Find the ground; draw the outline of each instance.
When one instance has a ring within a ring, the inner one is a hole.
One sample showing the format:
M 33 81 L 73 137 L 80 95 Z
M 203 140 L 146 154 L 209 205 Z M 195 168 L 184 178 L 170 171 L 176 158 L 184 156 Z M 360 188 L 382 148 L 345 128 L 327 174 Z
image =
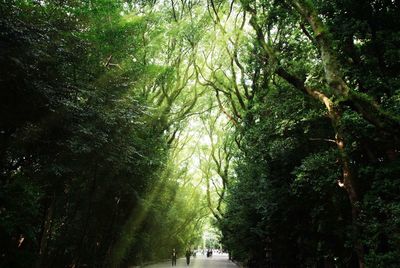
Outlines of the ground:
M 197 256 L 190 259 L 190 263 L 189 267 L 196 268 L 237 268 L 238 266 L 229 260 L 227 254 L 214 254 L 212 257 L 208 258 L 205 256 L 201 254 L 197 254 Z M 146 266 L 146 268 L 167 268 L 172 267 L 172 265 L 171 261 L 167 261 L 169 262 L 165 262 L 152 265 Z M 185 258 L 181 258 L 177 260 L 177 265 L 173 267 L 180 268 L 187 267 L 186 264 L 186 260 Z

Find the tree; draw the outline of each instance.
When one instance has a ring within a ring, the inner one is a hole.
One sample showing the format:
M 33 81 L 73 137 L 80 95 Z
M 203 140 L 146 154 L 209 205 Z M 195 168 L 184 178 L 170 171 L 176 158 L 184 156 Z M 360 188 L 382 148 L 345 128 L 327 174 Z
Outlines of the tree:
M 147 235 L 163 228 L 158 224 L 146 229 L 142 227 L 154 216 L 158 222 L 169 216 L 165 229 L 180 224 L 180 218 L 170 216 L 154 204 L 164 202 L 163 198 L 155 198 L 157 193 L 169 188 L 171 193 L 181 186 L 170 182 L 166 185 L 162 176 L 174 135 L 183 119 L 189 114 L 200 95 L 199 88 L 187 86 L 194 68 L 184 66 L 183 49 L 189 56 L 193 49 L 184 35 L 176 36 L 187 28 L 176 25 L 171 16 L 155 9 L 154 3 L 130 3 L 110 1 L 94 1 L 86 3 L 67 0 L 64 4 L 11 1 L 1 4 L 2 49 L 1 60 L 2 106 L 1 129 L 1 210 L 5 212 L 1 222 L 2 251 L 1 266 L 25 267 L 33 262 L 38 267 L 71 266 L 89 265 L 95 267 L 106 267 L 164 257 L 169 248 L 168 242 L 155 255 L 137 256 L 130 249 L 137 249 L 142 244 L 151 245 L 155 240 Z M 185 205 L 192 196 L 186 193 L 174 208 L 176 214 L 189 214 L 187 227 L 175 230 L 176 235 L 184 237 L 178 244 L 197 238 L 201 218 Z M 169 18 L 171 23 L 160 28 L 164 18 Z M 171 55 L 160 61 L 155 61 L 158 55 Z M 171 34 L 170 38 L 162 38 L 165 34 Z M 132 224 L 137 225 L 132 230 L 128 230 Z M 182 90 L 188 88 L 194 92 Z M 197 201 L 199 196 L 193 193 Z
M 345 79 L 341 72 L 347 67 L 340 59 L 332 44 L 336 44 L 336 40 L 330 39 L 332 35 L 330 30 L 340 28 L 338 23 L 342 22 L 339 18 L 332 19 L 335 15 L 323 13 L 327 18 L 324 23 L 320 18 L 317 10 L 319 5 L 310 1 L 288 1 L 284 3 L 259 1 L 251 3 L 246 1 L 242 1 L 242 6 L 245 12 L 251 16 L 249 22 L 254 29 L 257 48 L 254 56 L 262 61 L 264 78 L 264 84 L 258 88 L 256 95 L 263 96 L 257 100 L 260 104 L 265 102 L 265 98 L 273 88 L 286 88 L 280 83 L 280 79 L 284 81 L 306 95 L 320 102 L 325 108 L 333 130 L 333 135 L 328 133 L 328 137 L 320 140 L 335 141 L 342 169 L 342 175 L 338 178 L 339 186 L 345 188 L 352 208 L 354 235 L 354 248 L 357 253 L 360 267 L 364 266 L 364 246 L 361 241 L 360 221 L 361 211 L 361 200 L 364 192 L 359 184 L 353 163 L 355 155 L 351 154 L 350 144 L 347 139 L 353 140 L 348 132 L 348 117 L 353 116 L 363 121 L 365 125 L 371 124 L 375 127 L 375 131 L 382 132 L 378 136 L 392 137 L 397 145 L 396 133 L 398 129 L 398 119 L 395 114 L 384 112 L 373 98 L 373 93 L 366 94 L 367 90 L 361 89 L 353 84 L 364 82 L 352 80 L 353 73 L 347 71 Z M 332 4 L 328 12 L 340 11 L 340 4 Z M 262 120 L 259 118 L 254 118 L 252 113 L 247 113 L 250 126 L 254 120 Z M 330 19 L 335 20 L 337 27 L 328 28 L 326 24 L 330 23 Z M 338 45 L 342 39 L 339 32 L 334 32 Z M 389 13 L 397 7 L 389 3 L 387 9 Z M 255 75 L 260 71 L 254 71 Z

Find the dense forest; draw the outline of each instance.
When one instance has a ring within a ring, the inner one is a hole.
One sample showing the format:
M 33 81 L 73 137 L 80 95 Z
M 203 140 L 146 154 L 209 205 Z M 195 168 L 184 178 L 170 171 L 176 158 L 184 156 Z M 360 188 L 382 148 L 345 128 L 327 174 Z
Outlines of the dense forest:
M 400 267 L 400 3 L 395 0 L 163 0 L 0 0 L 0 267 L 125 267 L 168 258 L 173 247 L 182 254 L 185 249 L 204 246 L 204 232 L 216 227 L 220 245 L 229 252 L 233 259 L 250 268 L 283 267 Z

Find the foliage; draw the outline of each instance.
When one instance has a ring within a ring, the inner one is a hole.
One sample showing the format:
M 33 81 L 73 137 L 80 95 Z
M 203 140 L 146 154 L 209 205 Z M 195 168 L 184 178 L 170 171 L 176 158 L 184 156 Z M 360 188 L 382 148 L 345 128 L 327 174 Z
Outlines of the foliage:
M 399 257 L 399 135 L 400 131 L 399 46 L 399 4 L 395 1 L 292 0 L 278 1 L 135 1 L 111 0 L 83 1 L 0 0 L 0 211 L 0 267 L 123 267 L 168 257 L 172 247 L 182 254 L 185 248 L 198 245 L 210 215 L 222 233 L 221 241 L 234 258 L 251 267 L 396 267 Z
M 145 91 L 151 89 L 153 95 L 163 95 L 160 87 L 172 85 L 173 75 L 163 80 L 159 79 L 169 68 L 176 74 L 178 67 L 167 61 L 153 61 L 168 40 L 156 39 L 170 28 L 160 26 L 163 18 L 151 13 L 142 13 L 123 1 L 95 1 L 91 2 L 65 1 L 62 5 L 49 1 L 9 1 L 1 3 L 1 119 L 0 123 L 1 147 L 1 184 L 0 188 L 1 208 L 0 234 L 2 241 L 0 267 L 62 267 L 66 266 L 117 267 L 167 257 L 172 247 L 182 248 L 195 241 L 201 228 L 201 210 L 191 208 L 187 200 L 195 195 L 194 203 L 201 198 L 194 187 L 186 187 L 176 199 L 179 185 L 174 182 L 175 174 L 159 176 L 172 167 L 167 165 L 171 147 L 169 143 L 170 114 L 160 102 L 153 103 L 154 97 Z M 136 228 L 127 230 L 133 223 Z M 175 93 L 174 100 L 181 101 Z M 190 100 L 191 96 L 186 94 L 185 98 Z M 154 237 L 155 232 L 163 235 Z M 144 5 L 144 10 L 152 7 Z
M 398 60 L 392 50 L 399 30 L 393 15 L 400 7 L 393 2 L 351 1 L 241 1 L 241 5 L 251 17 L 249 22 L 255 33 L 253 37 L 257 49 L 248 49 L 246 57 L 242 57 L 243 64 L 253 67 L 248 77 L 257 72 L 257 65 L 253 64 L 262 58 L 264 66 L 258 67 L 263 81 L 253 79 L 254 99 L 249 102 L 241 126 L 237 126 L 237 136 L 241 137 L 240 152 L 236 158 L 235 175 L 228 191 L 226 212 L 220 226 L 224 234 L 223 241 L 234 257 L 251 267 L 267 267 L 273 265 L 280 267 L 365 267 L 396 267 L 398 232 L 397 224 L 398 200 L 391 194 L 398 185 L 398 140 L 395 133 L 399 128 L 397 115 L 398 68 L 386 69 L 397 64 Z M 366 113 L 383 114 L 397 118 L 392 130 L 384 130 L 378 126 L 384 119 L 375 124 Z M 347 84 L 355 99 L 339 96 L 335 83 Z M 341 180 L 352 173 L 352 181 L 358 200 L 354 199 Z M 361 112 L 359 108 L 370 102 L 377 107 L 383 107 L 384 112 L 367 108 Z M 343 73 L 344 83 L 336 78 Z

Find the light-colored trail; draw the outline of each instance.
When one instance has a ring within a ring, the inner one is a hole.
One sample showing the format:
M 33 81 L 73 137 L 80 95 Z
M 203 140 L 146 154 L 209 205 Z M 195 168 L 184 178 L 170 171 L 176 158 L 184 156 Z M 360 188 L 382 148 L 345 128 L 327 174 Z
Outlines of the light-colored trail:
M 193 268 L 235 268 L 239 267 L 228 259 L 228 254 L 216 254 L 214 253 L 212 257 L 207 258 L 206 256 L 199 254 L 195 257 L 191 257 L 189 266 L 186 265 L 186 258 L 181 258 L 177 260 L 177 265 L 173 267 L 171 261 L 160 263 L 152 265 L 146 266 L 146 268 L 171 268 L 169 267 L 184 268 L 188 267 Z

